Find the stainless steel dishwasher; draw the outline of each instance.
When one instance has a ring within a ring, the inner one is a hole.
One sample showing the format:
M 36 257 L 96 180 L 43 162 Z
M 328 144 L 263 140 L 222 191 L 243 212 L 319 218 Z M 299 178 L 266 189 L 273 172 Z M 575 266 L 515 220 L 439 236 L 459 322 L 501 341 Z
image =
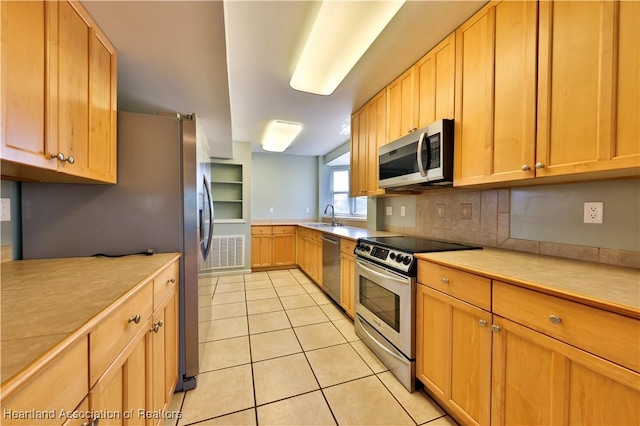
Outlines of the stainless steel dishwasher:
M 322 259 L 323 268 L 322 275 L 322 280 L 323 288 L 328 295 L 337 303 L 340 304 L 340 240 L 337 238 L 329 236 L 323 234 L 322 238 L 323 242 Z

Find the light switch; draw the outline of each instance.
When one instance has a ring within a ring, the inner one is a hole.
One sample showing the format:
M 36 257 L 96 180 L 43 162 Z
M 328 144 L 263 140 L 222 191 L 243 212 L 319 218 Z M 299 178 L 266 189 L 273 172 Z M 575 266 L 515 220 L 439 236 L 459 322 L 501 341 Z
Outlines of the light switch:
M 269 212 L 270 214 L 274 213 L 274 208 L 272 207 L 269 208 Z
M 400 216 L 404 217 L 405 215 L 406 217 L 406 208 L 405 206 L 401 206 L 400 209 Z

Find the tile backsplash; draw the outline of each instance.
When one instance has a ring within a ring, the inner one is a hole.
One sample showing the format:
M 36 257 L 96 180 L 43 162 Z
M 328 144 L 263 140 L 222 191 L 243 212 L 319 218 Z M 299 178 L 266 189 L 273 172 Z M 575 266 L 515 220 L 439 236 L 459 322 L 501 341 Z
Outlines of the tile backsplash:
M 630 180 L 502 189 L 471 189 L 449 188 L 435 189 L 416 195 L 407 195 L 382 198 L 378 201 L 384 203 L 384 230 L 429 238 L 448 240 L 480 245 L 636 268 L 640 268 L 640 180 Z M 581 207 L 585 201 L 604 201 L 605 205 L 604 212 L 605 219 L 602 225 L 584 224 Z

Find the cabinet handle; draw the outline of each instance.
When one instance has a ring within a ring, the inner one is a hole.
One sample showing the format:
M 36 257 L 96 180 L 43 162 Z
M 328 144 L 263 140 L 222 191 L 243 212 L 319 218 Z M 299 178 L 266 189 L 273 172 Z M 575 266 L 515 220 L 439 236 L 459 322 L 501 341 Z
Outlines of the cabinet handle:
M 492 331 L 495 333 L 499 332 L 501 329 L 501 327 L 497 325 L 495 325 L 495 324 L 491 326 Z
M 70 164 L 74 164 L 75 162 L 75 160 L 73 156 L 69 156 L 66 161 Z
M 164 321 L 160 320 L 158 322 L 154 324 L 152 328 L 151 327 L 150 332 L 158 333 L 160 328 L 163 326 L 163 322 Z
M 478 320 L 478 322 L 481 327 L 485 327 L 487 325 L 487 321 L 482 319 Z
M 170 278 L 172 279 L 167 280 L 167 284 L 171 284 L 170 283 L 172 284 L 176 282 L 176 281 L 175 277 Z
M 449 279 L 448 278 L 442 277 L 441 280 L 442 284 L 447 284 L 449 283 Z
M 73 164 L 75 163 L 75 160 L 73 156 L 69 156 L 68 158 L 64 157 L 66 156 L 61 152 L 56 155 L 57 154 L 52 154 L 50 155 L 52 159 L 56 157 L 59 161 L 63 162 L 67 161 L 68 163 Z
M 561 319 L 561 318 L 555 315 L 550 315 L 549 318 L 550 322 L 556 325 L 560 324 L 562 320 Z
M 525 166 L 524 164 L 521 168 L 522 171 L 529 171 L 531 169 L 530 166 L 525 164 Z
M 546 164 L 540 162 L 536 163 L 534 167 L 537 169 L 542 169 L 546 166 L 544 165 Z
M 128 323 L 135 322 L 133 323 L 138 324 L 140 322 L 141 318 L 140 314 L 138 314 L 134 317 L 130 317 L 128 320 Z

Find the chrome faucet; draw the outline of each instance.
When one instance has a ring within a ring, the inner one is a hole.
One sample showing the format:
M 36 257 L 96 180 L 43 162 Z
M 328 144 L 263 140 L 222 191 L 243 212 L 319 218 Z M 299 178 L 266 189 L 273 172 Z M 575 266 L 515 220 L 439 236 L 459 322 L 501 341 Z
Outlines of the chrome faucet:
M 337 226 L 337 223 L 335 218 L 335 214 L 334 207 L 332 204 L 329 204 L 325 207 L 324 214 L 327 214 L 327 210 L 331 207 L 331 219 L 332 217 L 331 225 L 333 226 Z

